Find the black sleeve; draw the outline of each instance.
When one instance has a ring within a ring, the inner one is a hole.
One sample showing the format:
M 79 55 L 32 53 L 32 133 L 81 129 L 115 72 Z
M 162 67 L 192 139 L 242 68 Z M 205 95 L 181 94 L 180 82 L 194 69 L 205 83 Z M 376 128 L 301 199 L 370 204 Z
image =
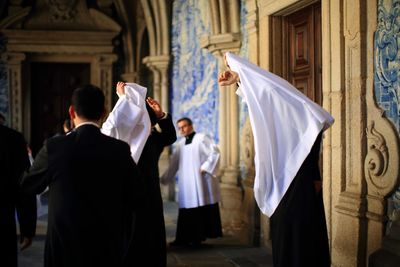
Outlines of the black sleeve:
M 49 183 L 47 178 L 48 164 L 48 159 L 47 144 L 45 144 L 36 156 L 34 161 L 28 172 L 24 176 L 21 183 L 21 188 L 22 192 L 26 193 L 35 194 L 39 194 L 45 190 Z
M 35 235 L 37 214 L 36 209 L 36 197 L 34 193 L 23 192 L 18 189 L 16 199 L 16 210 L 20 228 L 21 235 L 28 237 L 32 237 Z M 15 168 L 17 171 L 16 176 L 19 180 L 18 183 L 19 183 L 24 172 L 28 169 L 30 164 L 27 149 L 27 145 L 23 137 L 21 135 L 21 139 L 17 142 L 19 147 L 14 149 L 14 162 L 19 165 Z
M 20 191 L 18 194 L 18 198 L 16 204 L 17 216 L 20 228 L 21 235 L 27 237 L 34 237 L 36 230 L 37 212 L 36 199 L 36 195 L 24 193 Z
M 163 141 L 163 146 L 167 146 L 173 144 L 177 139 L 175 128 L 173 124 L 171 115 L 169 114 L 167 114 L 167 118 L 157 121 L 162 131 L 160 132 L 162 143 Z

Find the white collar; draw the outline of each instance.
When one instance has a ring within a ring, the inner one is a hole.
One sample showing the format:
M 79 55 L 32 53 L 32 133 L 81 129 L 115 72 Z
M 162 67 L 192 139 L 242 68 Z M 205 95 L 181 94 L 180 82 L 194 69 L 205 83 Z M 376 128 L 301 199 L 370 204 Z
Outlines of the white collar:
M 98 124 L 93 122 L 87 121 L 88 122 L 84 122 L 79 124 L 74 128 L 76 129 L 81 126 L 86 125 L 92 125 L 98 127 L 96 128 L 100 128 Z

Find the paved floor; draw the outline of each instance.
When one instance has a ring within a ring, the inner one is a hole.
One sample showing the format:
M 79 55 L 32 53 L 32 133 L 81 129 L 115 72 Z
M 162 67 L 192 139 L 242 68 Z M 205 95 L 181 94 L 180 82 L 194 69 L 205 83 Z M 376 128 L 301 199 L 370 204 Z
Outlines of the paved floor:
M 199 248 L 168 248 L 168 267 L 272 267 L 272 260 L 271 253 L 264 248 L 251 247 L 240 245 L 233 237 L 225 236 L 223 238 L 208 240 Z M 43 252 L 47 217 L 44 209 L 43 214 L 39 219 L 37 229 L 37 235 L 32 246 L 28 249 L 20 253 L 19 258 L 19 267 L 43 267 Z M 174 239 L 176 225 L 177 211 L 178 208 L 175 202 L 165 202 L 164 205 L 167 239 L 168 243 Z

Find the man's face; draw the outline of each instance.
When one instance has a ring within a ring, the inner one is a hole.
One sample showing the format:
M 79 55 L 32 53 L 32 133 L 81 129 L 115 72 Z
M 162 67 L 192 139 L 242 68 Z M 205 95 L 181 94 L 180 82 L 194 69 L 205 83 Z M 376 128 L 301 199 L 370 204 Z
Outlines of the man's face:
M 179 122 L 178 123 L 178 129 L 181 135 L 185 137 L 192 133 L 193 131 L 193 125 L 189 125 L 188 121 L 184 120 Z

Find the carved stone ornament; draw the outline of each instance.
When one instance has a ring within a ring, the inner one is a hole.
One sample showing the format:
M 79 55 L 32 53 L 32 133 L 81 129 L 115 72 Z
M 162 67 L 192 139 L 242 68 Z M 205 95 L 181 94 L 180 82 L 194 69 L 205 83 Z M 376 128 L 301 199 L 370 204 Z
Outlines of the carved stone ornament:
M 50 9 L 51 16 L 50 17 L 51 21 L 56 22 L 68 22 L 73 21 L 74 18 L 77 13 L 76 6 L 77 0 L 48 0 L 48 2 Z
M 245 166 L 246 173 L 245 178 L 248 182 L 254 183 L 255 170 L 254 163 L 255 152 L 254 145 L 254 140 L 250 122 L 249 118 L 248 116 L 244 124 L 242 132 L 241 146 L 242 148 L 241 153 L 241 157 Z
M 389 163 L 389 153 L 385 138 L 375 127 L 375 122 L 371 121 L 367 129 L 368 147 L 368 152 L 365 159 L 364 166 L 365 173 L 367 181 L 369 185 L 369 189 L 373 189 L 374 195 L 381 196 L 385 196 L 392 191 L 395 184 L 394 179 L 387 174 Z

